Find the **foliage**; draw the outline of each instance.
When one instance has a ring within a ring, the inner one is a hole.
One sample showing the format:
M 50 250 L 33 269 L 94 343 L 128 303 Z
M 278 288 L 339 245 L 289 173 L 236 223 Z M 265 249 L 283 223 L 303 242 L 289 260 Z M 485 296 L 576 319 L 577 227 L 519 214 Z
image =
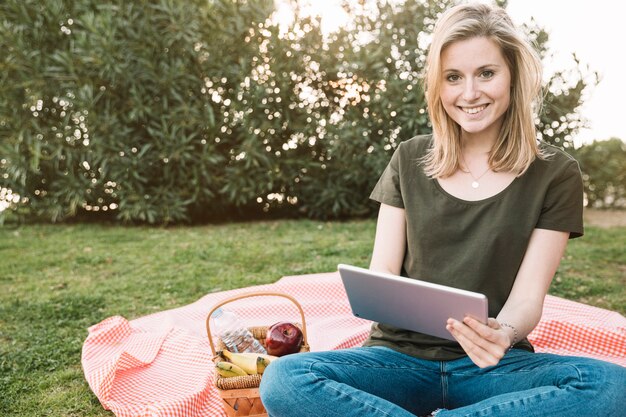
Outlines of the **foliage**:
M 0 128 L 0 201 L 25 218 L 52 221 L 109 217 L 124 222 L 168 223 L 272 214 L 320 218 L 370 215 L 373 208 L 367 197 L 399 141 L 430 131 L 419 77 L 423 70 L 428 36 L 439 13 L 452 4 L 454 0 L 389 2 L 380 0 L 373 5 L 345 4 L 354 24 L 329 35 L 322 33 L 319 17 L 302 16 L 294 0 L 296 20 L 285 28 L 272 21 L 273 0 L 142 0 L 131 2 L 119 0 L 7 0 L 0 4 Z M 572 75 L 557 74 L 548 83 L 544 110 L 538 123 L 543 138 L 566 148 L 582 123 L 577 112 L 586 83 L 582 73 Z M 545 49 L 546 33 L 535 27 L 527 28 L 540 49 Z
M 588 206 L 599 208 L 626 208 L 626 143 L 616 137 L 609 140 L 596 141 L 576 149 L 574 155 L 579 162 L 583 175 L 584 188 Z

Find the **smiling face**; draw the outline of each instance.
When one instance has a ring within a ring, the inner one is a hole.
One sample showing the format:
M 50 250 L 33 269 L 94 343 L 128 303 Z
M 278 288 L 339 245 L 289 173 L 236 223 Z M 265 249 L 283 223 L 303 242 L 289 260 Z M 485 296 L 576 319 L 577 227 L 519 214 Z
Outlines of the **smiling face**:
M 499 46 L 486 37 L 475 37 L 469 39 L 457 41 L 447 46 L 441 53 L 441 63 L 442 75 L 440 95 L 443 106 L 448 116 L 456 122 L 462 128 L 462 137 L 481 135 L 495 142 L 510 102 L 511 80 L 511 73 Z

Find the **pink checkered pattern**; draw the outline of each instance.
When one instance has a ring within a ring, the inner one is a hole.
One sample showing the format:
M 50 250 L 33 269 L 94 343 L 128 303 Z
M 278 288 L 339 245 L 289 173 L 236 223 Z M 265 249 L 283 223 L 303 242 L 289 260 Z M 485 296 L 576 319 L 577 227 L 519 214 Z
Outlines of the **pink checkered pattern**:
M 272 284 L 209 294 L 187 306 L 154 314 L 129 321 L 120 316 L 110 317 L 89 328 L 89 334 L 83 345 L 82 364 L 86 379 L 103 406 L 119 417 L 225 417 L 221 401 L 214 386 L 214 370 L 205 325 L 206 316 L 216 303 L 232 296 L 249 292 L 267 291 L 288 294 L 298 300 L 304 310 L 309 342 L 312 351 L 339 349 L 360 345 L 367 338 L 371 322 L 353 317 L 337 272 L 286 277 Z M 539 352 L 592 357 L 626 366 L 626 318 L 617 313 L 554 297 L 547 296 L 542 319 L 529 338 Z M 248 326 L 270 325 L 278 321 L 300 321 L 299 311 L 290 301 L 281 297 L 264 297 L 245 298 L 228 304 L 228 308 L 236 312 Z

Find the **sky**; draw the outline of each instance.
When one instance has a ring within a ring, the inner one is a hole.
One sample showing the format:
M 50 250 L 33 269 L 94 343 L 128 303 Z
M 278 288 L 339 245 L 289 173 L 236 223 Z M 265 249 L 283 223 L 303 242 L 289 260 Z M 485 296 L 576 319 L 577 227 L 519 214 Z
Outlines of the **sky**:
M 545 62 L 545 70 L 547 74 L 557 69 L 574 68 L 573 52 L 581 62 L 600 74 L 601 80 L 597 86 L 590 89 L 581 113 L 588 121 L 590 128 L 581 131 L 576 139 L 577 144 L 588 143 L 596 139 L 601 140 L 617 137 L 626 141 L 626 108 L 623 104 L 626 99 L 626 55 L 622 44 L 626 39 L 626 25 L 624 9 L 618 0 L 509 0 L 508 12 L 516 24 L 530 22 L 531 17 L 549 33 L 549 50 L 554 52 L 554 58 Z
M 591 142 L 596 139 L 601 140 L 617 137 L 626 141 L 626 112 L 619 103 L 626 100 L 626 85 L 621 77 L 626 68 L 626 56 L 622 42 L 626 40 L 626 22 L 619 0 L 509 0 L 508 11 L 516 24 L 530 23 L 531 17 L 550 34 L 548 48 L 553 55 L 544 61 L 544 69 L 546 77 L 558 70 L 569 70 L 577 68 L 572 55 L 577 56 L 583 66 L 589 66 L 589 73 L 598 72 L 601 78 L 599 85 L 587 89 L 584 103 L 580 112 L 587 121 L 589 128 L 580 131 L 574 140 L 576 146 Z M 331 31 L 349 18 L 339 5 L 340 0 L 300 0 L 300 4 L 307 4 L 314 14 L 322 15 L 322 30 Z M 275 0 L 279 6 L 282 0 Z

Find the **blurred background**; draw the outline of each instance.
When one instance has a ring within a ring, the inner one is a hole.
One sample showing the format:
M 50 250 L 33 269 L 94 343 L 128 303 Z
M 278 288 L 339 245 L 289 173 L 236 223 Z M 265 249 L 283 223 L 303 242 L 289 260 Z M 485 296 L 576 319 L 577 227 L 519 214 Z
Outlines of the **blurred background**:
M 623 14 L 619 13 L 615 2 L 608 0 L 596 0 L 593 4 L 580 0 L 553 0 L 549 1 L 533 0 L 509 0 L 507 9 L 517 23 L 534 21 L 545 29 L 549 36 L 547 45 L 551 55 L 544 60 L 546 71 L 549 73 L 577 65 L 576 59 L 599 75 L 600 82 L 587 90 L 580 111 L 588 121 L 587 127 L 580 130 L 574 137 L 576 145 L 613 137 L 626 139 L 626 126 L 620 121 L 622 117 L 621 104 L 626 93 L 626 85 L 621 78 L 621 68 L 626 67 L 626 57 L 615 48 L 620 39 L 626 39 L 626 27 L 623 23 Z
M 0 6 L 0 49 L 0 222 L 30 222 L 97 221 L 158 224 L 198 223 L 259 218 L 343 219 L 372 216 L 376 208 L 367 197 L 399 142 L 430 131 L 420 78 L 434 22 L 442 11 L 456 3 L 450 0 L 136 0 L 55 0 L 35 1 L 5 0 Z M 500 1 L 535 44 L 545 63 L 545 101 L 537 120 L 538 138 L 563 148 L 578 159 L 584 176 L 586 205 L 595 208 L 622 208 L 626 207 L 626 137 L 618 108 L 624 88 L 616 73 L 624 66 L 617 51 L 617 31 L 625 31 L 607 0 L 583 5 L 583 1 Z

